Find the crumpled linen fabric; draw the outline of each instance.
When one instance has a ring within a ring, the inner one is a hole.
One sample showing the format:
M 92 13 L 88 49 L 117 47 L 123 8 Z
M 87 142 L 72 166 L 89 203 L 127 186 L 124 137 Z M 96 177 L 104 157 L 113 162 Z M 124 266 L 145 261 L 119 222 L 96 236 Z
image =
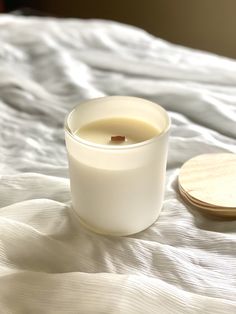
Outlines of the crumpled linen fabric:
M 140 29 L 110 21 L 26 17 L 2 15 L 0 19 L 0 229 L 0 313 L 8 314 L 101 313 L 157 313 L 164 314 L 187 313 L 212 313 L 217 314 L 236 313 L 236 220 L 221 220 L 202 215 L 184 202 L 178 193 L 177 182 L 179 169 L 184 162 L 198 154 L 224 152 L 236 153 L 236 62 L 223 57 L 175 45 L 153 36 Z M 126 237 L 111 237 L 95 234 L 80 225 L 71 207 L 67 162 L 63 126 L 65 116 L 80 101 L 105 95 L 129 95 L 141 97 L 157 102 L 167 109 L 172 120 L 167 169 L 165 199 L 160 217 L 150 228 L 138 234 Z

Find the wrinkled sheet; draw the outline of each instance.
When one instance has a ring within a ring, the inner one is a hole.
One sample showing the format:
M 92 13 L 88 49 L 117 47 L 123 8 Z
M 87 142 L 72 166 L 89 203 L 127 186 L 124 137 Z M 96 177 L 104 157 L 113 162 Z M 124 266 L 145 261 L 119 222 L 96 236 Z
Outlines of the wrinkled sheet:
M 0 23 L 0 194 L 0 313 L 31 313 L 35 314 L 50 313 L 169 313 L 236 313 L 236 220 L 226 221 L 204 216 L 183 202 L 178 192 L 177 179 L 180 166 L 191 157 L 204 153 L 225 152 L 236 152 L 236 61 L 174 45 L 148 34 L 140 29 L 110 21 L 42 18 L 31 18 L 1 15 Z M 169 150 L 165 199 L 162 212 L 158 220 L 148 229 L 138 234 L 127 237 L 109 237 L 95 234 L 85 229 L 80 225 L 71 208 L 68 173 L 63 127 L 64 117 L 69 110 L 83 100 L 104 95 L 131 95 L 146 98 L 159 103 L 167 109 L 172 119 L 172 126 Z

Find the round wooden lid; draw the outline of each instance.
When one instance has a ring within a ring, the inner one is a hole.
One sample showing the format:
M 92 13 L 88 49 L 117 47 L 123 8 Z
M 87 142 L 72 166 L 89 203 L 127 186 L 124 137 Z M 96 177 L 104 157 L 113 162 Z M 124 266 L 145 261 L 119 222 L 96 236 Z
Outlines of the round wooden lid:
M 189 160 L 182 166 L 179 176 L 179 189 L 182 196 L 195 206 L 203 208 L 213 212 L 218 211 L 223 211 L 236 216 L 236 154 L 226 153 L 219 153 L 217 154 L 208 154 L 200 155 Z

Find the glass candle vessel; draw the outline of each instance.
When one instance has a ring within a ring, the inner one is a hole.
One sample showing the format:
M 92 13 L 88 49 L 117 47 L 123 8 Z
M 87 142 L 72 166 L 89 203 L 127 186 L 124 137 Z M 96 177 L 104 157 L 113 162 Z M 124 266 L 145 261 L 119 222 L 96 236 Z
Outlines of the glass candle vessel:
M 163 201 L 164 191 L 169 129 L 170 129 L 170 120 L 166 111 L 159 105 L 144 99 L 125 96 L 110 96 L 89 100 L 80 104 L 68 114 L 65 124 L 65 138 L 68 155 L 72 204 L 75 211 L 83 224 L 93 231 L 104 234 L 124 236 L 142 231 L 155 222 L 160 213 Z M 124 145 L 102 144 L 87 140 L 79 136 L 78 129 L 92 122 L 112 118 L 127 118 L 144 121 L 157 129 L 157 133 L 154 137 L 137 143 Z

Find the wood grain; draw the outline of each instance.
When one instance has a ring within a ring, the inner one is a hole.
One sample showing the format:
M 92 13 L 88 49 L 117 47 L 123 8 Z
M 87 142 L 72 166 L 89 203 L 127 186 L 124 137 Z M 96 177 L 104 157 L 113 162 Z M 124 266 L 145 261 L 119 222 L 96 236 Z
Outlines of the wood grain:
M 200 155 L 191 159 L 184 164 L 180 170 L 179 177 L 179 190 L 182 197 L 192 205 L 198 208 L 204 209 L 204 210 L 216 215 L 232 217 L 236 217 L 236 154 L 224 153 L 217 154 L 208 154 Z

